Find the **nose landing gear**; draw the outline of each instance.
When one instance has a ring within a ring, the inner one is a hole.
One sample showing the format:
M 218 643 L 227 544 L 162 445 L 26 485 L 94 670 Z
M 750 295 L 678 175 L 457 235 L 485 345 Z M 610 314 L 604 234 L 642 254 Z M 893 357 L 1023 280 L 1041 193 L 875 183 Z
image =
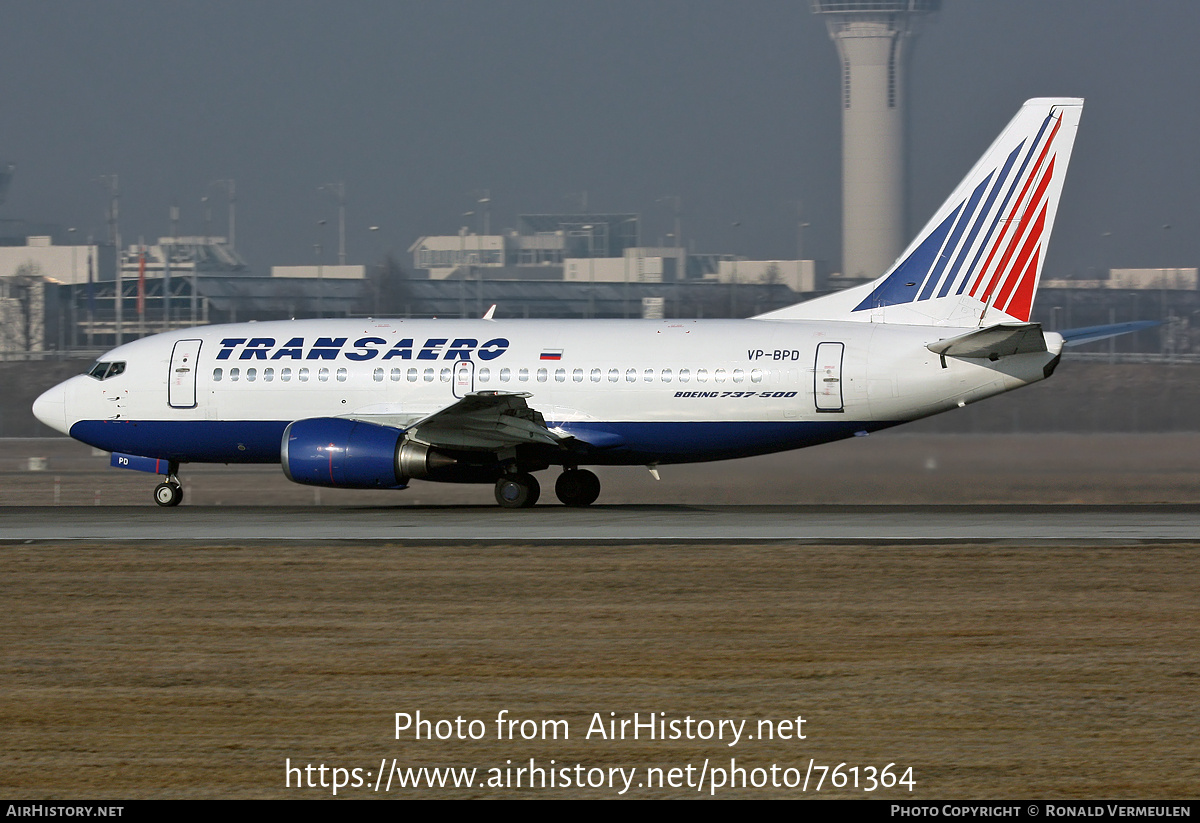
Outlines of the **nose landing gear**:
M 174 474 L 169 474 L 166 481 L 155 487 L 153 494 L 156 504 L 162 507 L 173 507 L 179 505 L 183 498 L 183 493 L 180 482 Z

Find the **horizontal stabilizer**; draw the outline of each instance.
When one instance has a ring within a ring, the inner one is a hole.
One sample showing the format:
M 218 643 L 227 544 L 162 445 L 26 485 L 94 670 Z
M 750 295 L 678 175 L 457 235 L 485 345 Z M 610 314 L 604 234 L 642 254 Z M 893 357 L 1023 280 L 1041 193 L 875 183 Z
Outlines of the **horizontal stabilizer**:
M 1159 321 L 1134 321 L 1121 323 L 1078 328 L 1060 331 L 1059 334 L 1063 337 L 1065 346 L 1076 346 L 1138 331 L 1147 328 L 1159 325 Z
M 1047 345 L 1040 324 L 1034 323 L 1019 324 L 999 324 L 928 344 L 928 350 L 940 355 L 967 358 L 986 358 L 993 360 L 1017 354 L 1047 351 Z

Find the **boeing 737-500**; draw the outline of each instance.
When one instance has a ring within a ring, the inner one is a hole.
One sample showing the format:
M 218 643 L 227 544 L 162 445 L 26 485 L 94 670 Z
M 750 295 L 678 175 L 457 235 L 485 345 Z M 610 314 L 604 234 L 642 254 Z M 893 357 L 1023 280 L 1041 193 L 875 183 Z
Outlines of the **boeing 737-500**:
M 742 457 L 805 447 L 870 432 L 938 413 L 1045 379 L 1059 362 L 1066 334 L 1044 331 L 1030 316 L 1083 104 L 1078 98 L 1028 100 L 892 267 L 877 280 L 745 320 L 308 319 L 188 328 L 135 340 L 106 352 L 90 369 L 39 396 L 33 410 L 44 424 L 112 454 L 112 465 L 166 475 L 153 494 L 162 507 L 180 503 L 179 467 L 188 463 L 280 463 L 287 477 L 296 483 L 340 488 L 404 489 L 414 480 L 495 484 L 495 498 L 503 507 L 533 506 L 540 494 L 535 472 L 561 466 L 554 492 L 566 506 L 587 506 L 599 497 L 600 481 L 586 466 L 672 464 Z

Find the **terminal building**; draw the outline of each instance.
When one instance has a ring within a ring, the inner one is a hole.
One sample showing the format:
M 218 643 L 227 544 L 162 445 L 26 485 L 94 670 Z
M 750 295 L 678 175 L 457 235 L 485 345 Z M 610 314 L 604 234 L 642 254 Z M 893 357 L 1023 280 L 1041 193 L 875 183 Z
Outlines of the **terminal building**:
M 580 284 L 613 283 L 668 283 L 783 284 L 796 293 L 820 292 L 828 288 L 828 270 L 822 262 L 789 260 L 751 261 L 731 255 L 694 253 L 682 247 L 642 245 L 637 214 L 561 214 L 521 215 L 518 229 L 495 235 L 477 235 L 463 229 L 456 235 L 421 237 L 409 247 L 414 270 L 427 273 L 429 279 L 561 281 Z
M 844 284 L 850 278 L 832 278 L 823 262 L 810 260 L 750 260 L 734 255 L 696 252 L 676 244 L 644 243 L 636 213 L 522 214 L 517 229 L 477 235 L 463 229 L 456 234 L 420 238 L 410 246 L 411 268 L 389 258 L 372 265 L 274 266 L 267 273 L 253 269 L 224 237 L 165 236 L 150 244 L 128 246 L 118 255 L 112 244 L 81 237 L 75 230 L 17 220 L 0 220 L 0 358 L 85 357 L 142 335 L 212 323 L 316 317 L 480 317 L 494 305 L 496 318 L 691 318 L 746 317 L 789 305 Z M 1200 356 L 1200 322 L 1200 276 L 1197 269 L 1113 269 L 1087 279 L 1044 279 L 1034 317 L 1050 330 L 1131 320 L 1158 319 L 1163 325 L 1111 343 L 1109 351 L 1156 351 L 1169 356 Z

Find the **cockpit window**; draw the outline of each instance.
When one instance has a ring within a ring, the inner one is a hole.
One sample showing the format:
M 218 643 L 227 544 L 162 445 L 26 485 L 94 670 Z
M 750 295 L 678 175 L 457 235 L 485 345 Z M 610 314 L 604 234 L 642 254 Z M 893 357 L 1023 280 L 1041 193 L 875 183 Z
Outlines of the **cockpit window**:
M 98 380 L 104 380 L 121 374 L 125 371 L 126 361 L 114 361 L 110 362 L 102 361 L 97 361 L 87 373 L 90 376 Z

